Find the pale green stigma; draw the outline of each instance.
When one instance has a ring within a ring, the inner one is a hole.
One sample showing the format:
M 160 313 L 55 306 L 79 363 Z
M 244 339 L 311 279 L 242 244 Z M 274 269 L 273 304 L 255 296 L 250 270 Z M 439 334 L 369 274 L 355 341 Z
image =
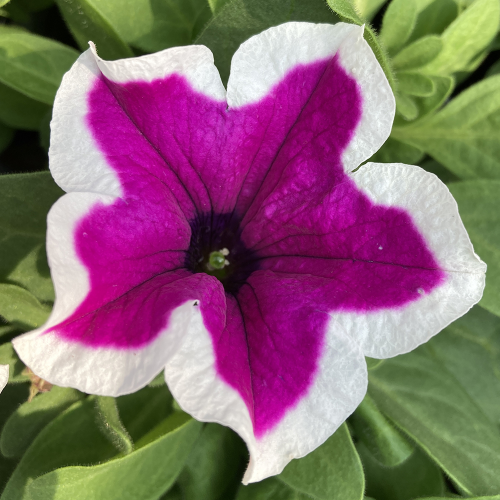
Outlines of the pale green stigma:
M 219 251 L 214 251 L 209 254 L 208 264 L 207 266 L 209 270 L 222 270 L 225 266 L 229 265 L 229 261 L 225 258 L 230 252 L 225 248 Z

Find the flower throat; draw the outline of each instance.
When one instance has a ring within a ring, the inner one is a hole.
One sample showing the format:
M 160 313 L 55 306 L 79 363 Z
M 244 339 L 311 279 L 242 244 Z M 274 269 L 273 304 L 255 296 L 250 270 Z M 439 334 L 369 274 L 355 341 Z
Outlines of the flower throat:
M 233 213 L 206 213 L 197 215 L 190 223 L 191 231 L 191 240 L 186 256 L 185 267 L 195 273 L 205 273 L 216 277 L 223 285 L 227 293 L 236 293 L 245 282 L 252 272 L 258 270 L 258 255 L 253 251 L 246 248 L 241 238 L 240 220 Z

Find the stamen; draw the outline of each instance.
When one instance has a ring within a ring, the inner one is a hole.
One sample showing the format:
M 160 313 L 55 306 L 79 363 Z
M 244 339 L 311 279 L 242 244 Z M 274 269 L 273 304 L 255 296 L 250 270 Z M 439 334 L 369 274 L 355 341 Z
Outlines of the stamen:
M 229 265 L 229 261 L 225 258 L 229 253 L 228 249 L 226 248 L 219 251 L 210 252 L 207 267 L 210 270 L 219 270 L 224 268 L 225 266 Z

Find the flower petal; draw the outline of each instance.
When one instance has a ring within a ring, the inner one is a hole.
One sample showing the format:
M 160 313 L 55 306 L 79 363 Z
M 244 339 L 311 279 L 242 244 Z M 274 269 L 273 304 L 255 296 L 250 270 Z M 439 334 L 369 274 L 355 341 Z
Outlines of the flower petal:
M 372 201 L 386 206 L 397 207 L 406 211 L 419 231 L 445 275 L 444 283 L 428 293 L 422 292 L 422 298 L 401 308 L 370 312 L 364 315 L 346 312 L 334 315 L 335 321 L 359 342 L 366 356 L 378 358 L 386 358 L 407 352 L 425 342 L 467 311 L 480 300 L 484 289 L 486 266 L 474 252 L 471 242 L 460 218 L 456 202 L 446 186 L 435 176 L 418 167 L 400 164 L 382 164 L 368 163 L 352 176 L 356 184 Z
M 47 247 L 56 293 L 56 302 L 48 322 L 39 329 L 14 339 L 13 344 L 21 359 L 39 376 L 57 385 L 75 387 L 86 392 L 107 395 L 117 395 L 132 392 L 142 387 L 162 370 L 169 357 L 176 349 L 189 322 L 193 308 L 210 311 L 212 302 L 224 301 L 222 287 L 216 279 L 203 274 L 194 275 L 178 267 L 176 261 L 184 258 L 182 253 L 158 250 L 154 246 L 159 237 L 168 248 L 168 243 L 174 247 L 182 240 L 189 239 L 189 232 L 182 234 L 178 226 L 159 224 L 147 210 L 148 202 L 136 203 L 93 193 L 70 193 L 59 200 L 49 212 Z M 212 330 L 221 329 L 224 321 L 223 305 L 217 308 L 219 325 L 212 325 Z M 161 214 L 169 214 L 168 203 L 164 204 Z
M 2 391 L 7 384 L 9 376 L 9 365 L 0 365 L 0 392 L 2 392 Z
M 297 22 L 289 22 L 269 29 L 251 38 L 242 44 L 233 56 L 227 94 L 229 108 L 237 108 L 259 101 L 269 94 L 275 86 L 281 82 L 290 71 L 300 66 L 312 64 L 319 61 L 331 59 L 338 53 L 341 67 L 357 82 L 362 100 L 362 115 L 353 137 L 342 158 L 345 171 L 351 171 L 378 150 L 390 134 L 395 111 L 395 102 L 391 88 L 374 54 L 363 38 L 363 27 L 351 24 L 339 23 L 334 25 Z
M 284 304 L 295 300 L 296 289 L 283 287 L 281 281 L 267 274 L 259 285 L 259 278 L 252 278 L 264 310 L 254 307 L 255 297 L 251 289 L 237 301 L 231 296 L 227 297 L 227 329 L 220 335 L 214 335 L 205 328 L 201 316 L 191 322 L 183 344 L 165 368 L 165 379 L 174 396 L 182 408 L 199 420 L 217 422 L 232 428 L 247 442 L 251 458 L 243 483 L 254 482 L 281 472 L 290 460 L 304 456 L 325 441 L 354 410 L 366 393 L 367 377 L 365 360 L 358 346 L 351 337 L 333 327 L 328 315 L 314 310 L 314 304 L 290 311 Z M 314 365 L 313 373 L 297 364 L 296 347 L 308 334 L 311 351 L 303 348 L 304 362 Z M 302 386 L 302 397 L 283 412 L 280 399 L 288 400 L 295 392 L 297 384 Z M 284 290 L 278 298 L 274 290 Z M 270 337 L 266 322 L 273 331 Z M 274 424 L 266 428 L 270 421 Z
M 58 184 L 66 191 L 90 191 L 119 196 L 123 191 L 119 177 L 99 148 L 87 123 L 87 116 L 89 109 L 88 97 L 103 73 L 109 78 L 122 82 L 137 80 L 150 81 L 173 74 L 186 79 L 193 88 L 214 99 L 224 99 L 225 91 L 213 62 L 213 54 L 204 46 L 190 46 L 169 49 L 141 57 L 110 62 L 106 62 L 94 55 L 90 49 L 83 53 L 64 77 L 55 99 L 53 117 L 51 124 L 51 145 L 49 153 L 49 161 L 51 172 Z M 126 145 L 126 137 L 121 142 Z

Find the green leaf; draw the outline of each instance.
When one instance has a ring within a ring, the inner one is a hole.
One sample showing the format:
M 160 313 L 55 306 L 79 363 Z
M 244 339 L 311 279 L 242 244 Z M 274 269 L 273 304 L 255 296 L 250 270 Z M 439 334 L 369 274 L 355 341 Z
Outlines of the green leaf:
M 111 458 L 116 454 L 116 450 L 101 433 L 95 423 L 95 399 L 91 397 L 81 402 L 77 402 L 45 426 L 32 443 L 20 461 L 9 480 L 2 495 L 0 500 L 23 500 L 29 498 L 27 486 L 36 478 L 59 467 L 64 467 L 70 465 L 79 465 L 100 463 Z
M 498 131 L 500 124 L 500 76 L 494 76 L 483 80 L 477 84 L 470 87 L 449 103 L 443 110 L 421 123 L 417 123 L 404 127 L 394 127 L 392 133 L 393 137 L 421 148 L 461 178 L 475 178 L 479 177 L 500 178 L 500 143 L 498 139 Z
M 436 58 L 443 48 L 443 43 L 440 37 L 434 35 L 430 35 L 422 38 L 414 42 L 403 49 L 393 58 L 392 62 L 394 69 L 400 71 L 417 69 L 425 66 Z
M 142 500 L 156 499 L 173 485 L 200 433 L 202 424 L 190 418 L 186 423 L 172 430 L 146 446 L 122 458 L 118 458 L 107 463 L 89 467 L 76 466 L 62 468 L 38 478 L 29 487 L 29 494 L 32 500 L 88 500 L 90 492 L 98 492 L 99 497 L 108 500 L 121 500 L 125 499 Z
M 350 418 L 350 422 L 354 429 L 356 437 L 363 442 L 367 449 L 376 460 L 385 466 L 392 467 L 399 465 L 406 460 L 413 453 L 414 449 L 401 434 L 385 417 L 378 409 L 375 403 L 369 395 L 366 395 L 364 399 Z
M 187 45 L 192 43 L 200 23 L 205 24 L 211 17 L 210 8 L 206 0 L 177 0 L 161 1 L 139 0 L 86 0 L 86 3 L 99 13 L 125 42 L 146 52 L 155 52 L 169 47 Z M 223 2 L 218 1 L 216 7 L 218 11 Z
M 415 101 L 415 99 L 408 95 L 399 93 L 395 96 L 396 100 L 396 110 L 405 120 L 410 121 L 415 120 L 418 116 L 418 107 Z
M 18 128 L 28 130 L 37 130 L 45 114 L 51 109 L 48 105 L 25 96 L 9 87 L 0 83 L 0 120 L 6 124 L 14 128 Z
M 30 381 L 28 377 L 22 374 L 23 369 L 24 371 L 25 365 L 21 361 L 14 350 L 12 344 L 10 342 L 0 345 L 0 364 L 9 364 L 9 383 L 14 383 L 25 382 Z
M 359 14 L 361 18 L 368 20 L 368 21 L 372 19 L 386 1 L 387 0 L 354 0 L 354 5 L 356 10 Z
M 443 183 L 447 184 L 451 182 L 455 182 L 460 179 L 452 173 L 452 172 L 442 165 L 429 157 L 423 162 L 418 164 L 427 171 L 432 173 L 438 176 Z
M 500 198 L 500 181 L 482 180 L 453 183 L 447 186 L 457 201 L 459 208 L 459 212 L 473 244 L 475 252 L 485 261 L 488 266 L 486 277 L 486 287 L 480 305 L 496 315 L 500 315 L 500 213 L 498 205 Z
M 1 318 L 0 321 L 0 336 L 1 342 L 5 342 L 11 339 L 15 336 L 20 333 L 20 332 L 18 328 L 12 325 L 6 325 L 2 323 Z
M 231 0 L 208 0 L 208 3 L 213 14 L 217 14 L 222 8 L 223 6 L 227 4 Z
M 121 420 L 134 442 L 138 441 L 152 429 L 158 425 L 168 417 L 172 412 L 172 403 L 173 399 L 165 383 L 163 386 L 153 388 L 146 387 L 134 393 L 116 398 L 116 400 Z
M 162 496 L 161 496 L 159 500 L 184 500 L 181 488 L 180 488 L 176 483 L 169 491 Z
M 8 322 L 13 323 L 22 327 L 35 328 L 42 325 L 47 319 L 50 313 L 50 309 L 40 303 L 37 298 L 25 289 L 15 285 L 0 283 L 0 315 L 5 318 Z
M 448 99 L 455 87 L 455 82 L 453 77 L 439 76 L 431 76 L 429 77 L 433 82 L 435 91 L 431 96 L 417 99 L 415 101 L 419 110 L 418 116 L 420 120 L 439 110 Z
M 241 485 L 235 500 L 309 500 L 314 497 L 309 496 L 292 489 L 279 480 L 274 477 L 256 483 L 250 484 L 247 486 L 242 486 Z
M 469 313 L 453 323 L 431 341 L 430 346 L 434 357 L 453 374 L 469 395 L 483 411 L 494 426 L 500 424 L 500 362 L 500 318 L 488 312 L 481 307 L 475 306 Z
M 424 155 L 423 151 L 413 146 L 406 144 L 391 137 L 389 137 L 382 147 L 369 159 L 370 162 L 381 163 L 394 163 L 417 164 L 422 159 Z
M 0 25 L 0 82 L 32 99 L 51 105 L 64 73 L 70 68 L 78 56 L 78 52 L 71 48 L 53 40 L 16 29 Z
M 108 60 L 113 60 L 123 58 L 132 57 L 133 53 L 129 47 L 113 28 L 92 0 L 55 0 L 58 6 L 62 16 L 81 50 L 83 51 L 89 49 L 88 42 L 92 41 L 95 43 L 100 56 Z M 123 10 L 121 6 L 113 4 L 113 5 L 127 15 L 127 10 Z
M 391 0 L 382 20 L 382 25 L 379 37 L 381 41 L 390 54 L 395 54 L 404 46 L 410 37 L 414 29 L 417 17 L 417 6 L 415 0 Z
M 40 243 L 33 248 L 29 253 L 16 264 L 6 277 L 7 281 L 17 284 L 27 289 L 41 301 L 54 301 L 54 290 L 47 261 L 46 249 L 44 243 Z
M 458 487 L 468 495 L 484 495 L 496 493 L 500 488 L 500 435 L 496 426 L 492 425 L 487 417 L 469 396 L 457 380 L 440 362 L 436 361 L 427 345 L 423 345 L 410 353 L 387 360 L 379 367 L 369 372 L 369 393 L 383 412 L 426 451 L 429 456 L 439 465 Z
M 417 40 L 427 35 L 435 34 L 439 35 L 443 33 L 446 28 L 455 20 L 458 15 L 458 7 L 455 0 L 433 0 L 425 6 L 421 1 L 417 1 L 419 11 L 415 28 L 409 40 L 411 41 Z
M 433 79 L 417 72 L 398 72 L 398 91 L 409 94 L 413 96 L 427 97 L 432 95 L 435 93 L 436 89 Z
M 3 455 L 7 457 L 19 457 L 23 455 L 40 431 L 63 411 L 76 402 L 83 398 L 83 394 L 78 391 L 73 389 L 54 386 L 49 392 L 39 394 L 30 402 L 25 402 L 11 414 L 4 426 L 0 438 L 0 448 Z
M 96 396 L 97 424 L 103 433 L 115 447 L 118 451 L 126 455 L 132 452 L 134 448 L 134 444 L 131 438 L 120 419 L 119 411 L 116 402 L 115 398 L 104 396 Z
M 1 153 L 8 147 L 12 140 L 14 135 L 14 130 L 8 126 L 0 122 L 0 153 Z
M 0 176 L 0 232 L 0 280 L 9 281 L 23 286 L 36 295 L 40 300 L 51 300 L 53 295 L 45 253 L 46 219 L 48 211 L 52 205 L 63 193 L 53 180 L 49 172 L 8 175 Z
M 364 37 L 368 44 L 369 44 L 382 68 L 393 90 L 396 87 L 394 77 L 390 61 L 385 51 L 379 42 L 375 33 L 370 26 L 366 25 L 364 32 Z M 326 0 L 331 9 L 344 21 L 359 25 L 365 24 L 365 20 L 360 17 L 356 11 L 352 3 L 348 0 Z
M 488 77 L 500 74 L 500 61 L 497 61 L 489 68 L 485 76 Z
M 334 24 L 339 18 L 332 13 L 323 0 L 309 0 L 305 2 L 297 2 L 293 0 L 232 0 L 221 9 L 218 15 L 214 16 L 205 29 L 197 39 L 196 44 L 206 45 L 213 52 L 216 65 L 221 75 L 222 81 L 226 83 L 229 75 L 231 58 L 239 46 L 250 37 L 261 32 L 270 27 L 290 21 L 306 21 L 316 23 L 327 23 Z
M 469 62 L 486 49 L 495 36 L 498 30 L 500 15 L 500 3 L 496 0 L 475 0 L 443 33 L 442 38 L 444 45 L 443 49 L 437 57 L 430 64 L 425 67 L 425 71 L 431 74 L 447 75 L 464 70 Z
M 234 497 L 243 476 L 244 469 L 248 461 L 246 448 L 242 440 L 230 429 L 217 424 L 207 424 L 191 453 L 179 478 L 184 500 L 226 500 Z
M 374 498 L 386 500 L 412 500 L 427 495 L 441 495 L 444 491 L 444 479 L 440 470 L 418 447 L 407 460 L 395 467 L 385 467 L 373 458 L 364 443 L 360 443 L 357 448 L 363 463 L 367 486 L 366 493 Z
M 293 489 L 318 500 L 362 500 L 364 491 L 364 477 L 361 463 L 353 444 L 346 425 L 344 423 L 324 444 L 301 459 L 293 460 L 285 468 L 278 478 Z
M 470 497 L 466 497 L 470 500 L 500 500 L 500 495 L 495 495 L 493 496 Z M 441 500 L 444 498 L 442 497 L 427 497 L 423 498 L 418 499 L 420 500 Z M 463 498 L 461 497 L 455 497 L 458 498 Z
M 3 390 L 1 395 L 0 412 L 0 431 L 11 414 L 15 411 L 18 406 L 28 399 L 29 393 L 29 384 L 17 384 L 15 385 L 7 385 Z M 16 465 L 16 462 L 10 459 L 4 458 L 0 453 L 0 494 L 2 491 L 4 486 Z

